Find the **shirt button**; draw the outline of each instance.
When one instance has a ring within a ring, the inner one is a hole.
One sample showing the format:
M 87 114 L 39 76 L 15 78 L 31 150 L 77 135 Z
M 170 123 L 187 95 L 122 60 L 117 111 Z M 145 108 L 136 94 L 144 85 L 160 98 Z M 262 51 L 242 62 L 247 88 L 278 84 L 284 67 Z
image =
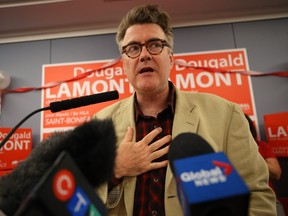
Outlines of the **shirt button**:
M 152 213 L 153 216 L 156 216 L 157 215 L 157 211 L 155 210 L 153 210 Z
M 154 182 L 158 182 L 160 180 L 158 178 L 154 178 L 153 180 Z
M 159 126 L 155 125 L 153 126 L 154 128 L 155 129 Z

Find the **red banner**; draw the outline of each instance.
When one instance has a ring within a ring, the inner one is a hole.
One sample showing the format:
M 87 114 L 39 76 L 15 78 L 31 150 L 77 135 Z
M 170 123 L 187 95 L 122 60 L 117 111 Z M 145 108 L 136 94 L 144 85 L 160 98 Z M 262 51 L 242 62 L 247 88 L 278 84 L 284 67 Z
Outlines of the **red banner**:
M 0 176 L 8 172 L 16 167 L 21 161 L 25 160 L 30 153 L 32 148 L 32 129 L 28 128 L 20 128 L 15 131 L 15 132 L 0 150 Z M 11 130 L 13 128 L 0 128 L 0 141 L 2 141 L 7 135 Z
M 245 49 L 236 49 L 232 50 L 212 51 L 193 53 L 178 54 L 174 56 L 177 63 L 172 69 L 170 75 L 170 79 L 179 89 L 197 92 L 206 92 L 218 95 L 229 100 L 239 104 L 243 111 L 249 115 L 254 116 L 254 120 L 257 122 L 250 76 L 244 75 L 238 72 L 249 70 L 246 51 Z M 44 86 L 64 80 L 72 80 L 74 82 L 65 82 L 52 88 L 48 88 L 42 91 L 42 107 L 49 106 L 51 102 L 88 95 L 115 90 L 119 91 L 119 99 L 125 98 L 131 95 L 134 91 L 127 79 L 123 69 L 122 62 L 119 61 L 109 67 L 102 67 L 112 60 L 100 61 L 45 65 L 43 67 L 42 85 Z M 41 135 L 42 139 L 48 136 L 52 131 L 58 130 L 66 130 L 90 119 L 93 114 L 116 101 L 112 101 L 60 112 L 56 113 L 52 113 L 49 111 L 42 112 Z M 72 79 L 86 74 L 89 74 L 80 79 L 75 80 Z M 205 70 L 205 68 L 213 68 L 214 72 Z M 221 70 L 226 70 L 231 72 L 226 73 Z M 94 68 L 102 68 L 95 71 Z M 188 66 L 194 66 L 196 69 Z M 231 71 L 239 71 L 235 73 Z
M 170 74 L 170 78 L 177 87 L 188 91 L 201 92 L 205 92 L 215 94 L 239 104 L 243 111 L 249 115 L 254 116 L 255 114 L 254 101 L 250 76 L 245 76 L 239 73 L 223 73 L 217 72 L 217 70 L 242 71 L 249 69 L 247 57 L 245 49 L 237 49 L 233 50 L 229 50 L 191 53 L 175 55 L 175 61 L 184 63 L 182 65 L 189 65 L 193 67 L 213 68 L 216 72 L 210 72 L 204 69 L 195 69 L 178 65 L 175 65 Z
M 281 112 L 283 113 L 269 114 L 264 115 L 264 120 L 267 137 L 268 142 L 269 142 L 272 147 L 273 151 L 276 155 L 278 157 L 287 157 L 288 155 L 288 112 Z

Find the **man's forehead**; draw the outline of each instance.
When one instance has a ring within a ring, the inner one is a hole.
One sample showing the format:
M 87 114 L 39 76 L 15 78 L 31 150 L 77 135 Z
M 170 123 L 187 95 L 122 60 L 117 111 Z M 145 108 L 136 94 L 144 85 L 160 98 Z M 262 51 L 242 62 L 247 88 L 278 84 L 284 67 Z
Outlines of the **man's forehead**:
M 153 38 L 156 38 L 165 39 L 165 35 L 163 31 L 159 25 L 155 24 L 137 24 L 130 26 L 126 31 L 125 35 L 123 39 L 123 43 L 124 45 L 132 41 L 138 42 L 142 43 L 147 41 Z M 144 28 L 145 30 L 145 31 L 143 30 Z

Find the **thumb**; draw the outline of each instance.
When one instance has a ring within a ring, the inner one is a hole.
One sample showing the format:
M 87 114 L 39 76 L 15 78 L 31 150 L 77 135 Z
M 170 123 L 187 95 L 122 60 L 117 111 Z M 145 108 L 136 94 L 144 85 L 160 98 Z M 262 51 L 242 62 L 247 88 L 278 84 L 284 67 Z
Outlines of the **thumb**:
M 123 141 L 127 142 L 131 142 L 133 138 L 134 132 L 132 128 L 130 126 L 129 128 L 128 126 L 127 131 L 124 137 Z

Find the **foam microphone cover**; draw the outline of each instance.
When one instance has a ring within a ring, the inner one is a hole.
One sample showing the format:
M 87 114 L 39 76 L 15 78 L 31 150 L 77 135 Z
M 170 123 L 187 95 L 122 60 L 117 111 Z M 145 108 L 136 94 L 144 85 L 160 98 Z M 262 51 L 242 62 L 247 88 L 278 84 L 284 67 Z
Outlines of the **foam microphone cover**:
M 16 210 L 15 208 L 19 206 L 24 198 L 26 197 L 44 174 L 50 167 L 61 152 L 65 150 L 70 153 L 70 154 L 88 181 L 92 186 L 96 187 L 108 180 L 112 177 L 116 151 L 116 137 L 112 120 L 108 119 L 104 120 L 99 120 L 93 119 L 92 121 L 86 122 L 70 131 L 55 133 L 35 146 L 28 158 L 17 166 L 12 172 L 0 178 L 0 209 L 8 208 L 7 212 L 12 212 Z

